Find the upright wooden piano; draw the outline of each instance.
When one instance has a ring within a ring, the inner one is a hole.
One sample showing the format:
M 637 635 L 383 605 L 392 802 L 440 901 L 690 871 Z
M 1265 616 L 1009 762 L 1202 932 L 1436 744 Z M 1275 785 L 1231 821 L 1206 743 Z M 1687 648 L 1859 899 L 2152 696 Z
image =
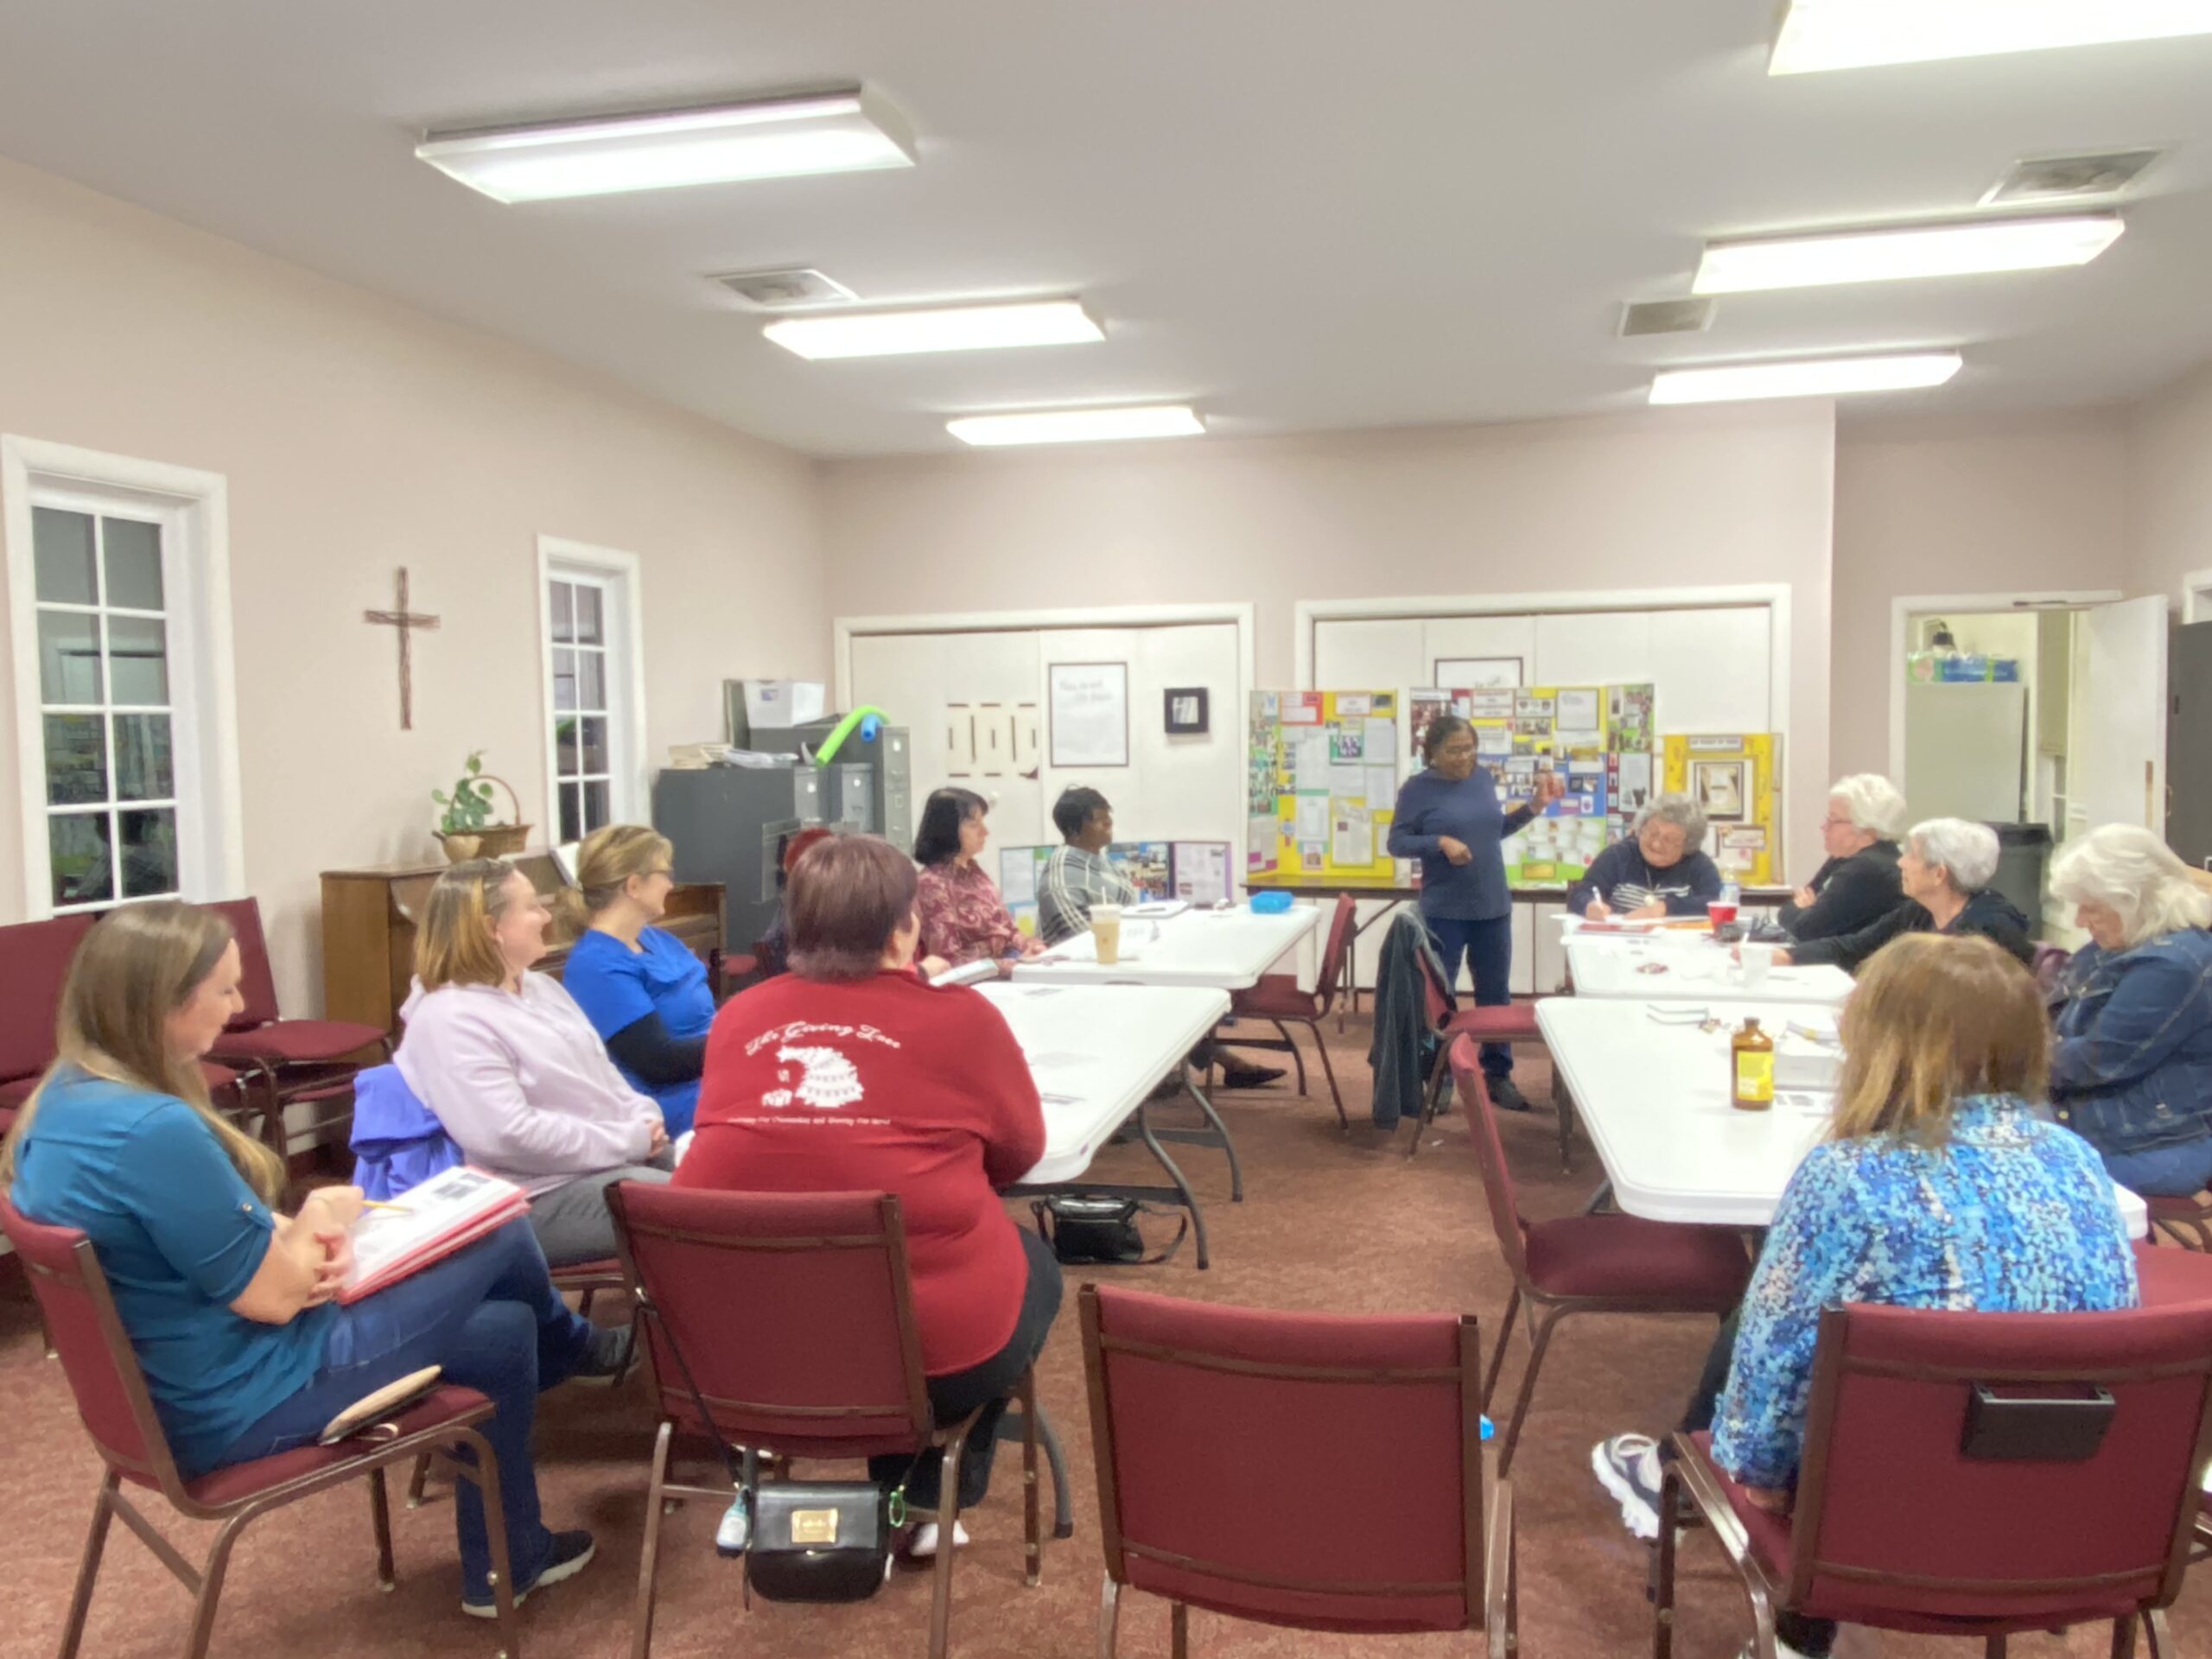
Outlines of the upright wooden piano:
M 321 876 L 323 969 L 327 1017 L 373 1025 L 398 1036 L 399 1016 L 413 979 L 417 918 L 443 864 L 423 863 L 324 872 Z M 689 883 L 673 887 L 660 926 L 681 940 L 707 963 L 710 982 L 721 993 L 724 929 L 723 887 L 718 883 Z M 520 854 L 514 861 L 546 896 L 556 895 L 567 883 L 550 852 Z M 537 969 L 560 976 L 570 944 L 557 921 L 549 929 L 549 938 L 556 941 Z

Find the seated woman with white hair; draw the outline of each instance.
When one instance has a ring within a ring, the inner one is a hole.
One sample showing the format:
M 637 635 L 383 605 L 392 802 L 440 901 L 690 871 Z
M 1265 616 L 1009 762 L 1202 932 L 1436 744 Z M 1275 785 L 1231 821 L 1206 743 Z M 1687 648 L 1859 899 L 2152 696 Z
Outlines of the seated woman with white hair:
M 1777 954 L 1777 963 L 1839 966 L 1853 974 L 1880 948 L 1902 934 L 1923 931 L 1987 937 L 2025 966 L 2034 956 L 2030 919 L 1990 884 L 1999 864 L 2000 849 L 1997 835 L 1986 825 L 1955 818 L 1936 818 L 1916 825 L 1907 833 L 1897 866 L 1904 901 L 1859 930 L 1801 944 Z
M 1905 826 L 1906 807 L 1903 796 L 1889 780 L 1876 774 L 1858 774 L 1841 779 L 1832 786 L 1821 830 L 1827 858 L 1813 878 L 1778 912 L 1779 924 L 1796 941 L 1808 942 L 1850 933 L 1869 925 L 1897 906 L 1902 897 L 1897 836 Z
M 2106 825 L 2066 843 L 2050 880 L 2052 896 L 2076 906 L 2076 922 L 2092 939 L 2069 963 L 2052 1007 L 2056 1033 L 2050 1090 L 2057 1117 L 2095 1147 L 2116 1182 L 2145 1195 L 2191 1196 L 2212 1183 L 2212 899 L 2193 880 L 2190 869 L 2159 838 L 2140 827 Z
M 1721 873 L 1702 849 L 1707 829 L 1705 813 L 1688 794 L 1670 793 L 1656 797 L 1637 817 L 1632 836 L 1604 849 L 1592 862 L 1584 878 L 1570 892 L 1566 905 L 1569 914 L 1599 921 L 1615 916 L 1634 918 L 1705 915 L 1707 906 L 1721 896 Z

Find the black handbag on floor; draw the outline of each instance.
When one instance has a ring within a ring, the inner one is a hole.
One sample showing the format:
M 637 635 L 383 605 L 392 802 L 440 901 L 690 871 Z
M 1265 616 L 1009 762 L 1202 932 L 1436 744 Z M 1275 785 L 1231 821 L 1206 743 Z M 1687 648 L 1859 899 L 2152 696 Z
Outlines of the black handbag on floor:
M 1166 1262 L 1179 1247 L 1189 1229 L 1188 1212 L 1179 1215 L 1178 1233 L 1160 1252 L 1148 1256 L 1137 1219 L 1143 1215 L 1161 1213 L 1129 1198 L 1069 1195 L 1033 1200 L 1032 1210 L 1039 1233 L 1062 1264 L 1084 1266 L 1111 1265 L 1149 1266 Z
M 639 1308 L 658 1330 L 681 1374 L 702 1426 L 721 1455 L 735 1491 L 749 1510 L 750 1529 L 744 1554 L 747 1592 L 771 1601 L 822 1603 L 867 1600 L 886 1583 L 893 1542 L 906 1521 L 905 1480 L 888 1493 L 873 1482 L 815 1482 L 749 1479 L 738 1453 L 713 1426 L 714 1419 L 672 1333 L 651 1300 L 640 1293 Z

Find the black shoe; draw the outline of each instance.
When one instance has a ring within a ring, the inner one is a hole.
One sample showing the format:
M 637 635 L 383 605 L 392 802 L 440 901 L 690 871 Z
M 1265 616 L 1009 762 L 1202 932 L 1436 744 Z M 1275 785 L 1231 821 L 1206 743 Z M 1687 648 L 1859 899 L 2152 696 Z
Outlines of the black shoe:
M 620 1326 L 595 1327 L 587 1355 L 569 1379 L 589 1386 L 611 1388 L 620 1384 L 638 1360 L 634 1325 L 627 1324 Z
M 1533 1109 L 1531 1103 L 1519 1090 L 1510 1076 L 1488 1078 L 1488 1091 L 1494 1106 L 1502 1110 L 1526 1113 Z
M 1224 1087 L 1232 1090 L 1252 1090 L 1263 1087 L 1283 1077 L 1287 1074 L 1282 1068 L 1252 1065 L 1224 1066 L 1223 1071 Z
M 590 1531 L 579 1529 L 552 1534 L 551 1546 L 545 1561 L 530 1584 L 514 1592 L 513 1601 L 518 1609 L 532 1592 L 575 1575 L 594 1559 L 595 1542 Z M 495 1618 L 498 1613 L 496 1600 L 488 1588 L 481 1592 L 465 1592 L 461 1605 L 465 1614 L 481 1618 Z

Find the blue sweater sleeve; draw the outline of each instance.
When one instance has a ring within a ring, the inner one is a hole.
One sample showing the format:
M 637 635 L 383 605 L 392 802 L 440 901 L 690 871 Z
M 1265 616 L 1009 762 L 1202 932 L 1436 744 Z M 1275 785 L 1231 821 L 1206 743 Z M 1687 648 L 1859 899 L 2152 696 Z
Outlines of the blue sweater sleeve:
M 1829 1303 L 1844 1301 L 1872 1243 L 1851 1154 L 1836 1145 L 1821 1145 L 1808 1153 L 1785 1191 L 1745 1298 L 1727 1387 L 1718 1406 L 1713 1433 L 1713 1457 L 1732 1478 L 1747 1485 L 1777 1489 L 1792 1484 L 1801 1459 L 1820 1314 Z
M 1670 895 L 1666 903 L 1670 916 L 1696 916 L 1705 914 L 1708 905 L 1720 898 L 1724 880 L 1715 862 L 1701 850 L 1693 850 L 1683 860 L 1683 870 L 1690 883 L 1690 892 L 1686 895 Z
M 1401 789 L 1395 808 L 1387 842 L 1388 851 L 1394 857 L 1410 859 L 1433 855 L 1440 851 L 1439 834 L 1421 832 L 1421 826 L 1429 790 L 1424 772 L 1407 780 Z
M 1625 860 L 1622 849 L 1628 843 L 1618 842 L 1602 849 L 1587 869 L 1582 880 L 1570 887 L 1565 905 L 1570 916 L 1585 917 L 1592 900 L 1605 897 L 1621 879 L 1620 869 Z

